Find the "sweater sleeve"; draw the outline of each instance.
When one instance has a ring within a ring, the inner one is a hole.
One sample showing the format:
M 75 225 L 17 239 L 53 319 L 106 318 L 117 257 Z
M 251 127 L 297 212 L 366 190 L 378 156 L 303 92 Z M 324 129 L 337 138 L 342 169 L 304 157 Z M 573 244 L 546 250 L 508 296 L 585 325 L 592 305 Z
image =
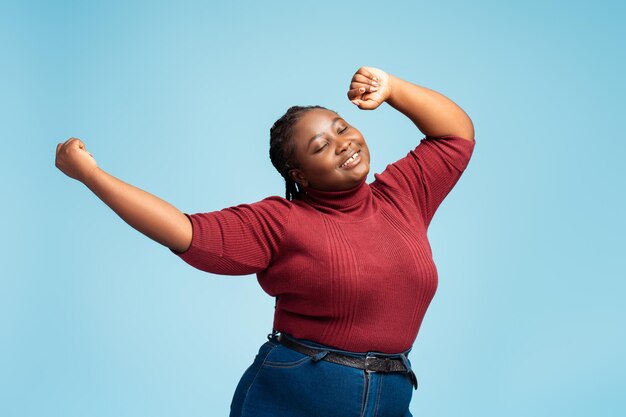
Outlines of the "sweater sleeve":
M 387 166 L 383 173 L 374 175 L 376 179 L 372 185 L 376 187 L 403 210 L 407 209 L 402 206 L 408 203 L 415 207 L 423 219 L 424 224 L 428 227 L 438 207 L 457 182 L 468 164 L 476 142 L 454 136 L 430 137 L 428 136 L 421 140 L 417 147 L 400 160 Z
M 171 251 L 193 267 L 211 273 L 226 275 L 245 275 L 259 272 L 267 268 L 278 251 L 290 214 L 292 203 L 282 197 L 269 197 L 256 203 L 240 205 L 213 212 L 190 214 L 185 213 L 192 223 L 193 235 L 190 247 L 184 252 Z

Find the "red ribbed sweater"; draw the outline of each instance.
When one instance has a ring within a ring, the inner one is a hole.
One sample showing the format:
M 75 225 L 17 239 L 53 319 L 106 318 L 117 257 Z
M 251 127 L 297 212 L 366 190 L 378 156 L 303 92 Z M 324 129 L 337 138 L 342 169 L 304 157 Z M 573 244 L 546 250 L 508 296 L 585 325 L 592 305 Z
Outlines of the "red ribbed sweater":
M 193 236 L 190 248 L 182 253 L 173 252 L 195 268 L 216 274 L 233 275 L 256 274 L 261 287 L 270 295 L 279 296 L 274 319 L 274 329 L 294 336 L 348 351 L 396 353 L 408 350 L 415 340 L 423 318 L 436 290 L 438 278 L 426 232 L 435 211 L 465 170 L 474 148 L 474 142 L 452 136 L 435 138 L 426 137 L 405 157 L 390 165 L 369 184 L 363 182 L 350 190 L 330 192 L 309 189 L 302 200 L 289 201 L 281 197 L 273 196 L 252 204 L 244 204 L 208 213 L 186 214 L 192 222 Z

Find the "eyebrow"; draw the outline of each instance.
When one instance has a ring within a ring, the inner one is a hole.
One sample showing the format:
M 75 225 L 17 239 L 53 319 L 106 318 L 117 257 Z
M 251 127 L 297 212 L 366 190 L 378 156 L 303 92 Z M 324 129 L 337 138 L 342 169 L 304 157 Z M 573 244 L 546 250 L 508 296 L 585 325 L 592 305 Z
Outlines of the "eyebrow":
M 324 135 L 326 133 L 322 132 L 319 132 L 310 139 L 309 140 L 307 145 L 307 149 L 309 149 L 311 145 L 312 142 L 316 139 Z M 341 120 L 341 117 L 337 117 L 333 119 L 330 128 L 332 129 L 335 124 L 340 120 Z

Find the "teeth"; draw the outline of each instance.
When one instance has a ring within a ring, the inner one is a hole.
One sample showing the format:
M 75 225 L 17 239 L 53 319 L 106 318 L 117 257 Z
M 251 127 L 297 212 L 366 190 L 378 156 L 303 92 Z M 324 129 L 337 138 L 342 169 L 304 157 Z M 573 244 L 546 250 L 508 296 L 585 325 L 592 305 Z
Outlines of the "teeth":
M 341 165 L 341 167 L 343 167 L 352 162 L 355 160 L 359 153 L 360 152 L 357 152 L 351 156 L 348 160 Z

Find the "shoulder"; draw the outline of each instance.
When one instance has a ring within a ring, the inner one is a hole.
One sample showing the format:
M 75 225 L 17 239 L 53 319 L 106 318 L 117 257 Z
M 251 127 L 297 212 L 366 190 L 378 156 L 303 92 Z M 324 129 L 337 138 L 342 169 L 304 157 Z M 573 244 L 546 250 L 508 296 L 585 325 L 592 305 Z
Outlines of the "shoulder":
M 420 140 L 417 146 L 408 152 L 405 156 L 394 162 L 387 165 L 385 169 L 379 174 L 375 174 L 376 180 L 371 184 L 375 187 L 382 185 L 379 183 L 388 177 L 407 179 L 407 174 L 412 178 L 416 174 L 422 174 L 424 170 L 436 172 L 444 170 L 454 169 L 458 171 L 464 171 L 470 161 L 475 145 L 475 140 L 463 138 L 458 136 L 448 135 L 437 137 L 427 136 Z
M 433 163 L 437 162 L 452 166 L 460 171 L 464 171 L 473 153 L 475 146 L 475 140 L 452 135 L 436 137 L 427 136 L 420 141 L 420 143 L 410 154 L 419 158 L 426 159 Z
M 455 136 L 447 136 L 433 137 L 425 136 L 414 149 L 408 152 L 406 156 L 388 165 L 382 173 L 375 175 L 375 180 L 371 185 L 381 196 L 398 208 L 413 206 L 417 208 L 428 224 L 438 206 L 456 183 L 468 165 L 474 149 L 475 141 Z

